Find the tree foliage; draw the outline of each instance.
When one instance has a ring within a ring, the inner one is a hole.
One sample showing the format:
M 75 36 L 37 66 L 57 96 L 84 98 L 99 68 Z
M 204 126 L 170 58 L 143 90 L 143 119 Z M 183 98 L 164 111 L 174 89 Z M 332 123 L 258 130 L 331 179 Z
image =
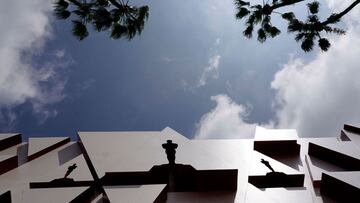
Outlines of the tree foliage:
M 327 51 L 331 45 L 328 39 L 324 35 L 326 33 L 345 34 L 344 30 L 337 27 L 336 26 L 343 16 L 360 3 L 360 0 L 353 1 L 345 10 L 339 13 L 333 13 L 326 19 L 322 21 L 319 16 L 320 3 L 317 1 L 313 1 L 307 3 L 308 15 L 306 19 L 302 21 L 297 18 L 293 12 L 279 13 L 277 9 L 303 2 L 306 0 L 264 0 L 262 4 L 252 5 L 249 1 L 235 0 L 236 10 L 237 8 L 236 17 L 237 19 L 245 21 L 245 28 L 243 32 L 243 35 L 248 38 L 252 38 L 255 27 L 257 30 L 257 38 L 259 42 L 263 43 L 269 38 L 273 38 L 279 35 L 281 31 L 271 23 L 271 17 L 275 14 L 279 14 L 288 24 L 287 31 L 295 34 L 295 40 L 301 43 L 301 48 L 306 52 L 313 50 L 314 45 L 317 44 L 322 51 Z
M 92 26 L 94 30 L 98 32 L 105 31 L 109 31 L 110 37 L 114 39 L 124 38 L 131 39 L 135 36 L 141 34 L 149 14 L 149 10 L 148 6 L 142 6 L 138 7 L 129 5 L 128 1 L 122 0 L 57 0 L 54 5 L 54 14 L 59 19 L 67 19 L 72 17 L 72 33 L 77 39 L 82 40 L 86 38 L 89 34 L 88 27 Z
M 318 14 L 320 9 L 320 3 L 315 0 L 263 0 L 262 4 L 251 4 L 250 1 L 234 0 L 236 7 L 236 18 L 245 22 L 245 27 L 243 35 L 248 38 L 252 38 L 255 31 L 258 39 L 257 40 L 262 43 L 268 39 L 278 36 L 281 32 L 272 22 L 272 17 L 277 14 L 288 23 L 287 31 L 295 35 L 294 39 L 301 44 L 301 48 L 306 52 L 312 51 L 316 44 L 323 51 L 327 51 L 331 45 L 327 37 L 326 33 L 345 34 L 345 30 L 335 26 L 341 19 L 345 15 L 356 6 L 360 3 L 360 0 L 354 0 L 349 6 L 339 13 L 334 13 L 325 19 L 321 20 Z M 89 26 L 99 32 L 108 31 L 111 38 L 115 39 L 124 38 L 131 39 L 135 36 L 141 34 L 144 27 L 145 23 L 149 16 L 149 10 L 148 6 L 133 6 L 129 5 L 129 0 L 57 0 L 54 5 L 54 13 L 57 18 L 63 20 L 71 18 L 73 35 L 80 40 L 85 39 L 89 34 Z M 303 20 L 298 19 L 293 12 L 278 13 L 278 9 L 301 3 L 307 2 L 307 18 Z

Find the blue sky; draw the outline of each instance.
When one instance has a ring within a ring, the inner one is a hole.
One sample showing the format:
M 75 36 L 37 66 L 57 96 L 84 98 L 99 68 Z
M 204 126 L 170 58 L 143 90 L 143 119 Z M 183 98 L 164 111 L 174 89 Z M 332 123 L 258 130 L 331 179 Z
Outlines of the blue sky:
M 1 75 L 0 102 L 0 127 L 3 132 L 21 132 L 25 136 L 70 136 L 75 138 L 77 131 L 100 131 L 161 130 L 168 125 L 189 138 L 246 138 L 252 136 L 255 124 L 273 128 L 296 128 L 301 136 L 326 136 L 337 135 L 343 123 L 358 123 L 360 111 L 357 107 L 360 100 L 360 86 L 354 75 L 360 72 L 356 60 L 360 52 L 359 45 L 360 27 L 355 19 L 360 15 L 357 7 L 342 24 L 349 29 L 346 36 L 330 36 L 334 46 L 326 54 L 318 50 L 304 54 L 285 28 L 280 36 L 261 44 L 254 39 L 249 40 L 242 37 L 243 23 L 234 19 L 235 7 L 232 0 L 226 1 L 205 0 L 197 1 L 184 0 L 160 1 L 132 1 L 137 5 L 147 4 L 150 8 L 150 16 L 142 35 L 130 40 L 111 40 L 106 33 L 91 32 L 88 38 L 80 42 L 72 36 L 69 22 L 55 20 L 51 13 L 51 1 L 35 0 L 27 3 L 8 2 L 1 7 L 0 55 L 2 59 L 0 66 Z M 323 2 L 323 14 L 346 6 L 348 2 L 329 1 Z M 13 17 L 21 6 L 20 17 L 10 23 L 5 20 Z M 284 23 L 275 19 L 279 26 L 284 28 Z M 298 6 L 295 11 L 300 11 L 304 6 Z

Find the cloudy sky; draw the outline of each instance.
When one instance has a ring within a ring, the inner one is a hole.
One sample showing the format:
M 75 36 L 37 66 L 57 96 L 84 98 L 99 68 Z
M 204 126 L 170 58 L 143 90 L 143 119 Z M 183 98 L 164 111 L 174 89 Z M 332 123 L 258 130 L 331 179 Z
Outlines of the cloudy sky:
M 274 19 L 278 26 L 283 28 L 280 36 L 263 44 L 256 41 L 245 39 L 242 35 L 243 23 L 234 19 L 235 8 L 232 0 L 221 1 L 209 0 L 133 1 L 135 5 L 147 4 L 150 8 L 150 17 L 141 36 L 137 36 L 131 41 L 109 39 L 107 33 L 91 33 L 88 38 L 80 42 L 72 36 L 69 22 L 55 20 L 51 13 L 52 0 L 17 1 L 5 0 L 0 3 L 0 130 L 4 132 L 21 132 L 25 136 L 69 136 L 76 138 L 76 131 L 99 131 L 160 130 L 168 126 L 190 138 L 252 138 L 256 125 L 272 128 L 296 128 L 301 137 L 336 136 L 344 123 L 360 124 L 360 79 L 360 67 L 358 61 L 360 54 L 360 7 L 356 7 L 339 25 L 347 28 L 347 34 L 342 36 L 331 36 L 332 47 L 325 53 L 316 49 L 310 53 L 304 53 L 286 30 L 282 21 Z M 323 14 L 339 11 L 352 1 L 321 0 Z M 304 4 L 294 8 L 296 12 L 303 13 Z

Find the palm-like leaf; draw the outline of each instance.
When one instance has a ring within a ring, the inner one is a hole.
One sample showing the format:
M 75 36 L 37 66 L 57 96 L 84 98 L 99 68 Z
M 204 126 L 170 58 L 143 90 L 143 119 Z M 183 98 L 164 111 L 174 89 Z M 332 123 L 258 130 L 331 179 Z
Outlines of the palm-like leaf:
M 62 0 L 60 0 L 54 3 L 54 14 L 56 18 L 61 19 L 67 19 L 71 14 L 67 9 L 69 5 L 66 1 Z
M 111 38 L 118 39 L 123 37 L 131 39 L 135 36 L 140 34 L 144 28 L 145 23 L 149 15 L 149 9 L 147 6 L 133 7 L 122 1 L 114 0 L 81 0 L 83 1 L 58 0 L 55 4 L 54 13 L 58 19 L 67 19 L 72 13 L 78 17 L 76 20 L 73 20 L 73 27 L 72 32 L 77 39 L 82 40 L 88 36 L 87 24 L 91 24 L 94 28 L 94 30 L 99 32 L 104 31 L 109 31 Z
M 69 3 L 64 0 L 57 0 L 59 1 L 55 2 L 56 5 L 65 9 L 68 8 L 69 4 Z
M 292 12 L 289 12 L 282 14 L 282 18 L 289 21 L 293 20 L 295 17 L 294 13 Z
M 66 18 L 70 17 L 71 13 L 69 11 L 62 9 L 55 9 L 55 10 L 54 14 L 56 18 L 61 19 L 68 19 Z
M 360 0 L 355 1 L 340 13 L 335 13 L 331 15 L 325 21 L 321 21 L 318 15 L 320 7 L 320 3 L 316 0 L 307 4 L 308 14 L 306 20 L 302 21 L 296 18 L 295 14 L 292 12 L 288 12 L 281 14 L 281 17 L 288 22 L 288 32 L 295 34 L 295 40 L 301 43 L 301 48 L 306 52 L 311 51 L 315 45 L 314 40 L 318 41 L 317 45 L 324 51 L 327 51 L 331 45 L 329 41 L 321 35 L 324 33 L 346 34 L 344 30 L 333 26 L 340 21 L 340 19 L 357 5 L 360 4 Z M 272 25 L 271 20 L 272 13 L 280 14 L 274 10 L 297 3 L 303 2 L 303 0 L 281 0 L 263 1 L 263 4 L 250 5 L 250 3 L 246 1 L 235 0 L 235 4 L 237 9 L 236 16 L 237 19 L 246 21 L 245 22 L 246 27 L 242 34 L 247 38 L 251 38 L 255 28 L 257 28 L 257 39 L 262 43 L 266 41 L 266 39 L 278 36 L 281 32 L 277 27 Z
M 266 33 L 265 32 L 261 27 L 258 31 L 258 38 L 257 38 L 259 42 L 263 43 L 264 41 L 265 43 L 267 36 L 266 38 Z
M 268 32 L 272 38 L 273 38 L 280 34 L 281 32 L 279 29 L 274 26 L 272 26 L 270 30 L 270 32 Z
M 127 31 L 127 28 L 124 26 L 119 24 L 119 23 L 115 23 L 112 25 L 111 36 L 114 39 L 118 39 L 125 35 L 126 35 Z
M 307 5 L 311 14 L 317 14 L 319 11 L 319 2 L 315 1 L 311 3 L 308 3 Z
M 244 36 L 248 38 L 252 38 L 252 34 L 253 30 L 254 29 L 252 25 L 251 25 L 247 26 L 247 27 L 243 32 Z
M 109 4 L 109 0 L 96 0 L 97 4 L 100 6 L 108 6 Z
M 250 14 L 250 11 L 246 8 L 242 7 L 240 8 L 239 9 L 239 10 L 236 15 L 237 20 L 238 19 L 241 19 L 246 16 Z
M 313 39 L 309 38 L 304 38 L 306 39 L 302 41 L 301 48 L 306 52 L 308 52 L 312 50 L 313 49 L 313 45 L 314 45 Z
M 72 31 L 74 35 L 75 36 L 80 40 L 82 40 L 87 37 L 89 33 L 88 32 L 85 24 L 78 20 L 73 20 L 72 23 L 73 23 L 73 27 Z
M 325 38 L 321 38 L 318 40 L 318 44 L 321 49 L 321 50 L 326 51 L 328 50 L 331 45 L 329 41 Z
M 271 24 L 271 18 L 272 8 L 269 4 L 261 5 L 256 5 L 250 6 L 249 2 L 240 1 L 236 0 L 235 2 L 237 9 L 236 18 L 239 19 L 247 18 L 246 21 L 246 29 L 243 31 L 243 35 L 248 38 L 252 38 L 252 33 L 256 25 L 260 26 L 257 32 L 257 37 L 258 41 L 262 43 L 265 42 L 268 37 L 275 37 L 281 33 L 279 29 Z M 278 1 L 273 1 L 274 4 Z M 288 13 L 288 18 L 290 15 Z
M 239 0 L 235 0 L 235 4 L 239 7 L 245 6 L 249 6 L 250 4 L 250 3 L 245 1 Z

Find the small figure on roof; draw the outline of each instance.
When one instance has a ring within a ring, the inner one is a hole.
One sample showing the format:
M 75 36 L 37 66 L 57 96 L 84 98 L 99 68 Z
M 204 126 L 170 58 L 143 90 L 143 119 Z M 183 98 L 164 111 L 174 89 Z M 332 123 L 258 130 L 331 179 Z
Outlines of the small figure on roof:
M 67 171 L 64 177 L 64 179 L 68 177 L 75 168 L 77 168 L 77 166 L 75 162 L 73 165 L 69 166 Z
M 167 155 L 167 159 L 168 159 L 170 165 L 174 165 L 175 163 L 175 159 L 176 149 L 178 146 L 177 144 L 172 142 L 172 140 L 167 140 L 167 142 L 163 144 L 162 145 L 163 149 L 164 148 Z
M 269 163 L 269 162 L 263 159 L 261 159 L 261 163 L 262 163 L 273 172 L 276 172 L 274 170 Z

